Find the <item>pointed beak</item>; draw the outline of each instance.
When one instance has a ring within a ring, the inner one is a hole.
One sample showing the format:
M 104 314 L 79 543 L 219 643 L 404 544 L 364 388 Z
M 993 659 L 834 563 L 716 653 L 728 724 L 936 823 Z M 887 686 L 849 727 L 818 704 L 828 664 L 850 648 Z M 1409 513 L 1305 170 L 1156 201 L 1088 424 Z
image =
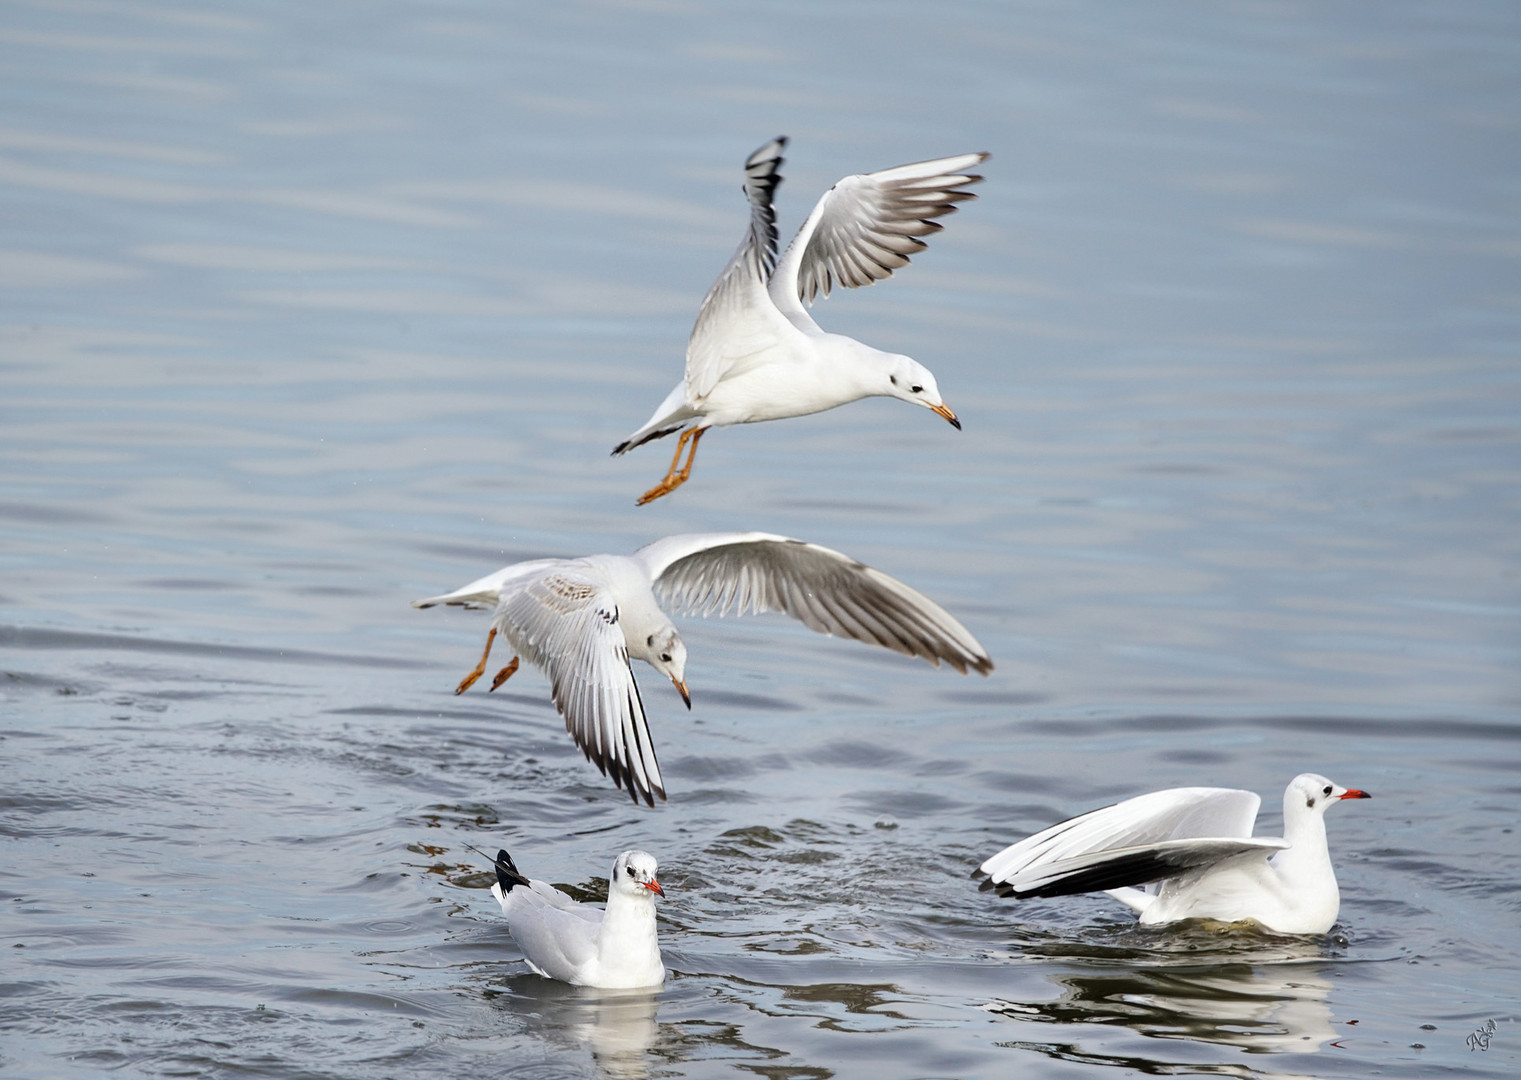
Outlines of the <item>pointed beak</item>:
M 643 884 L 648 891 L 660 896 L 663 898 L 665 895 L 664 891 L 658 881 L 652 878 L 649 882 Z
M 1338 797 L 1341 799 L 1367 799 L 1372 797 L 1367 792 L 1356 789 L 1349 789 L 1342 795 Z
M 930 406 L 930 409 L 945 419 L 958 430 L 961 430 L 962 426 L 958 418 L 950 408 L 942 403 L 942 404 Z
M 688 709 L 691 710 L 691 698 L 685 682 L 673 678 L 672 681 L 674 686 L 678 691 Z

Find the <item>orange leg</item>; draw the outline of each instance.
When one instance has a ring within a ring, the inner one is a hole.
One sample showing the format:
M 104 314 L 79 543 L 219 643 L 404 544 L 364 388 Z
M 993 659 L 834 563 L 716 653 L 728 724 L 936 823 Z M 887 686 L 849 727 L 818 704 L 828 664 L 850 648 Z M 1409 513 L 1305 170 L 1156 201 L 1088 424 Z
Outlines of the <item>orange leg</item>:
M 686 482 L 690 475 L 698 442 L 707 428 L 696 427 L 684 430 L 678 441 L 668 474 L 662 481 L 639 498 L 636 505 L 643 505 L 671 492 Z M 677 468 L 683 449 L 690 440 L 690 446 L 685 466 L 678 473 Z
M 515 656 L 508 665 L 501 669 L 494 678 L 489 691 L 494 691 L 516 672 L 519 667 L 519 658 Z
M 456 695 L 462 694 L 480 678 L 483 673 L 497 632 L 496 628 L 492 627 L 488 634 L 486 645 L 481 658 L 476 668 L 462 680 L 455 691 Z

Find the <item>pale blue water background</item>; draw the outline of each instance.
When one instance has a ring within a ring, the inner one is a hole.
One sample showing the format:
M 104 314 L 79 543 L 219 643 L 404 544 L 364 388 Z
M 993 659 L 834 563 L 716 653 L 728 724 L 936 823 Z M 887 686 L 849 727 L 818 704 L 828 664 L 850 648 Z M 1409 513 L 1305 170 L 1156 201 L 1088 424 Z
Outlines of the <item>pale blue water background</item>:
M 946 4 L 24 3 L 0 11 L 0 1074 L 19 1077 L 821 1076 L 1513 1076 L 1521 1062 L 1521 674 L 1521 10 L 1512 4 Z M 986 682 L 814 635 L 783 618 L 684 624 L 694 711 L 640 670 L 672 801 L 637 811 L 571 746 L 535 672 L 490 695 L 449 693 L 479 654 L 485 616 L 406 607 L 522 556 L 627 550 L 669 532 L 764 528 L 840 548 L 927 591 L 966 621 L 999 663 Z M 793 137 L 780 204 L 784 238 L 839 175 L 968 150 L 992 151 L 980 196 L 895 280 L 824 303 L 822 324 L 927 362 L 967 430 L 883 399 L 803 420 L 712 433 L 684 490 L 636 511 L 670 450 L 606 456 L 674 384 L 695 306 L 745 227 L 738 168 L 751 149 L 780 132 Z M 1216 783 L 1262 791 L 1271 832 L 1284 782 L 1306 768 L 1375 793 L 1329 821 L 1345 902 L 1330 939 L 1286 944 L 1138 931 L 1103 897 L 1013 905 L 977 892 L 967 873 L 1002 844 L 1071 813 L 1160 786 Z M 465 843 L 508 846 L 531 875 L 586 885 L 635 844 L 661 858 L 669 984 L 656 998 L 590 999 L 526 973 Z

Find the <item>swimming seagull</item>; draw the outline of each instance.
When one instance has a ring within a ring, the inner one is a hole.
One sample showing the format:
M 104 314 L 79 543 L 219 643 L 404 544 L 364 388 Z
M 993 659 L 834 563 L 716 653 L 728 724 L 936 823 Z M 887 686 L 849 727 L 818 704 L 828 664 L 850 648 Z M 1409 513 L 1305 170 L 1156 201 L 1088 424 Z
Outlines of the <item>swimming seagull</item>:
M 989 876 L 982 886 L 1016 898 L 1051 897 L 1102 890 L 1138 912 L 1141 924 L 1159 924 L 1190 918 L 1206 918 L 1226 922 L 1253 920 L 1272 931 L 1288 934 L 1321 934 L 1331 929 L 1339 910 L 1339 892 L 1329 854 L 1324 822 L 1325 811 L 1340 800 L 1370 798 L 1365 791 L 1340 787 L 1322 776 L 1305 772 L 1292 780 L 1284 793 L 1282 838 L 1251 836 L 1261 798 L 1251 791 L 1214 788 L 1176 788 L 1150 793 L 1069 819 L 1002 850 L 983 863 L 978 872 Z
M 649 544 L 629 556 L 603 554 L 571 559 L 540 559 L 511 565 L 447 594 L 413 602 L 419 609 L 441 604 L 496 608 L 480 662 L 454 691 L 463 694 L 484 672 L 495 635 L 500 632 L 518 653 L 548 674 L 555 704 L 576 744 L 616 785 L 650 805 L 666 796 L 630 660 L 642 659 L 671 680 L 690 710 L 691 701 L 684 677 L 686 647 L 660 602 L 679 612 L 710 615 L 783 610 L 816 631 L 878 645 L 940 665 L 943 660 L 963 674 L 970 668 L 986 675 L 994 666 L 983 648 L 965 627 L 935 602 L 893 578 L 830 549 L 781 536 L 756 532 L 675 535 Z M 519 668 L 516 656 L 493 679 L 493 691 Z
M 657 941 L 654 896 L 665 894 L 656 877 L 657 863 L 653 856 L 638 850 L 625 851 L 615 860 L 609 878 L 607 903 L 603 911 L 581 903 L 546 882 L 531 880 L 520 874 L 506 850 L 499 850 L 495 862 L 497 881 L 491 888 L 508 922 L 508 929 L 530 968 L 542 976 L 582 986 L 616 989 L 660 986 L 666 977 Z
M 689 340 L 684 377 L 645 424 L 613 449 L 614 456 L 682 429 L 667 477 L 637 500 L 640 506 L 674 490 L 689 477 L 698 441 L 709 427 L 787 418 L 823 411 L 869 396 L 891 396 L 932 410 L 960 430 L 959 418 L 942 401 L 933 374 L 912 358 L 877 350 L 851 338 L 822 331 L 804 306 L 836 286 L 856 288 L 889 277 L 926 246 L 920 238 L 943 228 L 936 221 L 976 195 L 962 189 L 983 179 L 966 171 L 989 157 L 986 153 L 965 154 L 842 178 L 820 199 L 778 263 L 773 193 L 779 184 L 785 136 L 759 147 L 746 161 L 744 186 L 752 216 L 744 239 L 704 299 Z M 686 464 L 678 471 L 682 452 L 690 443 Z

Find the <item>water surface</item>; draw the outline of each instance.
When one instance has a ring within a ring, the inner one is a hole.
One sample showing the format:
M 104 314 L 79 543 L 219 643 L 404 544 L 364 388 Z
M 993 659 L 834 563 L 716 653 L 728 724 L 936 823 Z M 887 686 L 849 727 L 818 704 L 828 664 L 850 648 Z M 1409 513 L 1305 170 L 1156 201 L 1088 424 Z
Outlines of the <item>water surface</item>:
M 1512 1076 L 1519 1062 L 1521 646 L 1521 231 L 1516 214 L 1521 22 L 1511 4 L 1294 5 L 786 4 L 740 13 L 716 4 L 10 5 L 0 25 L 0 787 L 3 1073 L 19 1076 L 986 1076 Z M 533 671 L 494 693 L 450 694 L 479 653 L 484 615 L 406 607 L 520 557 L 628 550 L 668 532 L 762 528 L 839 548 L 924 590 L 961 616 L 998 662 L 986 681 L 810 634 L 785 618 L 683 622 L 695 708 L 640 671 L 671 802 L 637 810 L 575 751 Z M 669 450 L 607 456 L 674 384 L 695 306 L 744 229 L 739 164 L 777 133 L 793 137 L 779 204 L 784 238 L 838 176 L 936 155 L 991 150 L 981 195 L 895 280 L 823 303 L 821 323 L 929 364 L 966 431 L 888 401 L 708 436 L 689 485 L 637 510 Z M 1262 791 L 1268 833 L 1287 779 L 1309 768 L 1375 794 L 1328 822 L 1344 898 L 1339 926 L 1323 940 L 1139 928 L 1102 896 L 1011 904 L 978 892 L 968 873 L 1002 844 L 1068 815 L 1151 788 L 1210 783 Z M 668 985 L 657 995 L 598 996 L 544 982 L 523 967 L 468 844 L 509 847 L 527 873 L 597 892 L 616 852 L 639 845 L 661 858 Z

